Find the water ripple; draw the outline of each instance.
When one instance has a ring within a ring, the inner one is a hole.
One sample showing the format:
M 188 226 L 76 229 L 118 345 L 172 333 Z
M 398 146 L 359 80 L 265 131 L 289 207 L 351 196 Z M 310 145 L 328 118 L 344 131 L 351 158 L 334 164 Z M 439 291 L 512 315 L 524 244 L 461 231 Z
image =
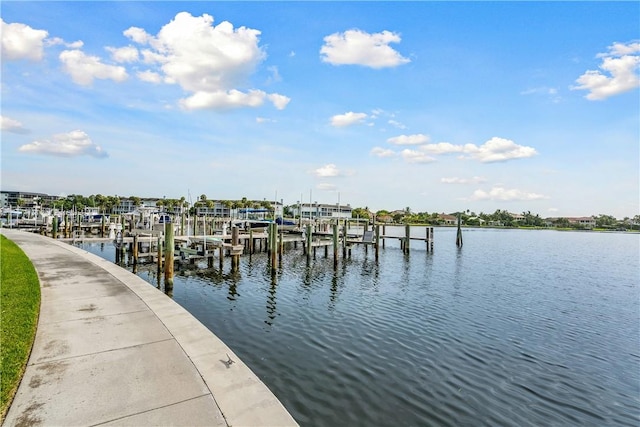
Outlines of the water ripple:
M 272 276 L 265 253 L 242 259 L 238 273 L 227 269 L 185 270 L 176 277 L 172 297 L 223 339 L 268 385 L 303 426 L 520 426 L 609 425 L 636 426 L 640 424 L 640 289 L 637 281 L 639 236 L 608 234 L 505 230 L 469 230 L 462 251 L 454 247 L 455 229 L 437 229 L 435 251 L 429 253 L 418 243 L 408 257 L 399 250 L 397 242 L 388 241 L 377 263 L 371 250 L 353 249 L 351 259 L 340 259 L 337 266 L 320 252 L 310 262 L 299 251 L 287 250 L 280 269 Z M 140 271 L 140 275 L 157 287 L 156 273 Z

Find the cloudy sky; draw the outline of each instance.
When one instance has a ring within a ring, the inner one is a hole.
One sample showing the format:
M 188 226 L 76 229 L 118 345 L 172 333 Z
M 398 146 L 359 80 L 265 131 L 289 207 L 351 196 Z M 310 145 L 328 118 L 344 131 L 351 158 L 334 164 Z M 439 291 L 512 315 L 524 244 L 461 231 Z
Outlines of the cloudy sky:
M 203 193 L 212 199 L 283 199 L 285 204 L 314 201 L 377 209 L 449 212 L 469 209 L 478 213 L 504 209 L 514 212 L 530 211 L 545 216 L 608 214 L 621 217 L 639 214 L 640 66 L 639 2 L 584 2 L 367 2 L 2 2 L 1 148 L 1 189 L 63 194 L 94 194 L 195 199 Z

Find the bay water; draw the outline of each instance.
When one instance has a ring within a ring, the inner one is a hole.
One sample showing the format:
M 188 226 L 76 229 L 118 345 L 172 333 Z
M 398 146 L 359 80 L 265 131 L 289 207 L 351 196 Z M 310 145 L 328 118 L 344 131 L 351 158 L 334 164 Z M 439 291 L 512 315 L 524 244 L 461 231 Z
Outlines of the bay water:
M 225 342 L 261 378 L 302 426 L 636 426 L 640 425 L 640 234 L 624 233 L 566 232 L 552 230 L 464 229 L 464 247 L 455 247 L 455 228 L 436 228 L 434 251 L 427 251 L 425 242 L 413 241 L 410 254 L 403 254 L 397 240 L 387 240 L 376 261 L 372 248 L 354 247 L 350 258 L 339 260 L 337 267 L 321 248 L 309 262 L 301 249 L 288 249 L 283 256 L 282 267 L 272 275 L 266 254 L 243 255 L 238 272 L 232 272 L 227 259 L 223 269 L 192 266 L 177 268 L 171 296 Z M 137 274 L 153 285 L 165 289 L 153 265 L 139 267 Z M 115 250 L 112 245 L 84 243 L 83 248 L 113 261 Z M 388 226 L 385 234 L 402 236 L 405 228 Z M 424 237 L 424 228 L 414 227 L 414 237 Z

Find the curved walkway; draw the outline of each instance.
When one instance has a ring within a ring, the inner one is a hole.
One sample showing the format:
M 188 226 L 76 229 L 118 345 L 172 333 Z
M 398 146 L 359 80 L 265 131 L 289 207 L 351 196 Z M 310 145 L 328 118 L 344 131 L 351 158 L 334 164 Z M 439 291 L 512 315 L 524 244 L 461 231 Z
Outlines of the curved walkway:
M 3 425 L 8 426 L 176 425 L 193 426 L 282 426 L 297 425 L 293 418 L 271 392 L 229 348 L 182 307 L 142 279 L 112 263 L 78 248 L 35 234 L 1 228 L 0 232 L 20 246 L 32 262 L 39 275 L 42 295 L 39 321 L 35 341 L 25 374 Z

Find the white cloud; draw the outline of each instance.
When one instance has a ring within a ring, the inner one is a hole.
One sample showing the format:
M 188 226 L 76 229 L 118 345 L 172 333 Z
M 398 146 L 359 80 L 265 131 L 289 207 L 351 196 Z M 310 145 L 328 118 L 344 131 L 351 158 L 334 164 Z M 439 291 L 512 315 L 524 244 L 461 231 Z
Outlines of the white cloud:
M 544 199 L 548 198 L 541 194 L 527 192 L 517 189 L 506 189 L 503 187 L 495 186 L 488 192 L 480 189 L 476 190 L 470 198 L 470 200 L 474 200 L 478 201 L 483 200 L 508 201 L 527 201 Z
M 261 117 L 257 117 L 256 119 L 256 123 L 262 124 L 263 123 L 275 123 L 276 121 L 277 120 Z
M 613 45 L 609 46 L 609 53 L 601 53 L 595 56 L 600 57 L 618 56 L 622 56 L 632 54 L 636 54 L 640 53 L 640 41 L 635 41 L 627 44 L 616 42 L 615 41 Z
M 472 144 L 465 144 L 462 151 L 477 160 L 484 163 L 498 162 L 521 158 L 528 158 L 538 154 L 534 148 L 515 144 L 512 140 L 496 137 L 494 137 L 480 146 Z
M 38 61 L 42 59 L 43 55 L 44 40 L 47 36 L 48 32 L 44 30 L 37 30 L 27 25 L 19 23 L 6 24 L 1 18 L 1 57 L 5 60 L 13 60 L 26 59 Z
M 407 161 L 418 162 L 430 162 L 435 160 L 431 155 L 441 155 L 453 153 L 462 153 L 462 158 L 466 156 L 477 160 L 484 163 L 499 162 L 514 159 L 531 157 L 539 153 L 533 148 L 516 144 L 512 141 L 504 138 L 494 137 L 480 146 L 473 144 L 457 145 L 446 142 L 442 142 L 433 144 L 429 144 L 429 136 L 422 134 L 415 134 L 413 135 L 402 135 L 388 139 L 387 142 L 399 146 L 417 146 L 416 150 L 405 150 L 400 153 Z M 379 147 L 375 147 L 370 154 L 380 157 L 391 157 L 393 152 L 389 150 L 385 151 Z
M 398 34 L 387 31 L 371 34 L 356 29 L 346 31 L 343 33 L 335 33 L 325 37 L 323 42 L 325 42 L 320 51 L 322 61 L 335 65 L 360 65 L 375 68 L 393 67 L 410 62 L 410 60 L 401 56 L 399 53 L 389 46 L 390 43 L 398 43 L 402 40 Z
M 446 142 L 442 142 L 434 144 L 428 144 L 420 147 L 420 149 L 431 154 L 446 154 L 460 152 L 464 151 L 464 147 L 461 145 L 456 145 Z
M 89 56 L 78 50 L 65 50 L 58 56 L 63 65 L 63 69 L 71 75 L 73 81 L 78 84 L 86 86 L 91 85 L 94 79 L 110 79 L 119 82 L 126 80 L 128 76 L 124 67 L 105 64 L 101 62 L 100 58 L 95 56 Z
M 337 127 L 344 127 L 356 124 L 361 124 L 367 118 L 367 114 L 362 113 L 346 112 L 348 113 L 338 115 L 334 115 L 330 120 L 332 126 Z
M 389 138 L 387 141 L 388 143 L 396 145 L 419 145 L 428 143 L 430 141 L 430 137 L 428 135 L 420 134 L 415 134 L 413 135 L 402 135 L 395 137 Z
M 277 109 L 283 109 L 289 101 L 289 98 L 276 94 L 268 94 L 260 90 L 251 90 L 245 93 L 234 89 L 227 91 L 216 91 L 212 92 L 206 91 L 200 91 L 180 101 L 181 106 L 187 110 L 202 109 L 230 109 L 244 107 L 257 107 L 262 105 L 265 100 L 270 100 Z
M 160 75 L 165 83 L 178 85 L 191 94 L 179 102 L 185 109 L 225 109 L 243 107 L 258 107 L 268 100 L 278 109 L 285 109 L 291 98 L 276 93 L 270 94 L 254 89 L 243 90 L 237 89 L 247 82 L 249 77 L 267 56 L 259 45 L 260 31 L 244 27 L 234 28 L 230 22 L 224 21 L 215 26 L 213 17 L 207 14 L 196 18 L 187 12 L 180 12 L 154 36 L 149 34 L 143 28 L 131 27 L 123 33 L 134 42 L 149 47 L 141 50 L 143 62 L 158 69 L 152 70 Z M 280 77 L 277 68 L 271 67 L 271 81 L 278 81 Z
M 340 175 L 341 173 L 340 172 L 335 164 L 327 164 L 313 171 L 313 172 L 315 176 L 324 178 L 327 177 L 335 177 Z
M 150 70 L 144 70 L 146 71 L 137 72 L 136 76 L 142 81 L 157 84 L 162 82 L 162 77 L 157 73 Z
M 0 130 L 8 132 L 21 134 L 24 133 L 28 133 L 28 131 L 24 128 L 22 123 L 17 120 L 4 116 L 0 116 Z
M 615 43 L 609 47 L 609 52 L 605 53 L 600 53 L 595 57 L 602 58 L 602 62 L 599 66 L 600 70 L 588 70 L 576 80 L 577 86 L 573 86 L 569 89 L 576 90 L 588 90 L 589 92 L 585 97 L 590 100 L 602 100 L 612 96 L 627 92 L 640 87 L 640 77 L 637 70 L 640 66 L 640 42 L 631 42 L 627 44 L 619 43 Z
M 325 183 L 319 183 L 316 187 L 317 189 L 325 191 L 335 191 L 337 190 L 337 186 L 333 184 Z
M 406 126 L 403 124 L 395 120 L 391 120 L 393 119 L 389 120 L 388 119 L 388 123 L 393 126 L 400 129 L 406 129 Z
M 272 93 L 267 95 L 267 99 L 269 99 L 273 104 L 276 109 L 281 110 L 282 110 L 287 106 L 291 99 L 289 97 L 275 93 Z
M 54 38 L 49 38 L 45 39 L 44 43 L 46 47 L 54 46 L 59 45 L 63 45 L 68 48 L 71 49 L 78 49 L 82 47 L 83 47 L 84 43 L 83 42 L 79 40 L 74 42 L 69 43 L 65 42 L 62 38 L 56 37 L 52 37 Z
M 122 33 L 130 39 L 135 42 L 139 44 L 146 44 L 150 42 L 153 38 L 153 37 L 146 33 L 144 29 L 137 27 L 131 27 Z
M 535 88 L 530 88 L 520 92 L 521 95 L 525 95 L 546 96 L 550 101 L 554 103 L 558 103 L 562 101 L 562 97 L 559 94 L 557 88 L 547 87 L 533 87 Z
M 84 43 L 81 41 L 80 40 L 73 42 L 69 43 L 65 43 L 65 46 L 71 49 L 79 49 L 84 46 Z
M 370 152 L 371 155 L 382 158 L 393 157 L 397 154 L 393 151 L 393 150 L 381 148 L 382 147 L 374 147 Z
M 67 133 L 57 134 L 53 136 L 53 140 L 34 141 L 28 144 L 20 146 L 18 151 L 30 153 L 51 155 L 67 157 L 86 155 L 99 158 L 108 157 L 107 153 L 103 151 L 101 147 L 92 142 L 89 136 L 85 132 L 78 130 Z
M 128 46 L 119 48 L 110 47 L 106 47 L 106 50 L 110 52 L 113 60 L 119 63 L 123 63 L 134 62 L 138 61 L 139 56 L 138 49 L 132 46 Z
M 471 178 L 449 177 L 444 177 L 440 179 L 440 182 L 447 184 L 474 184 L 486 182 L 485 177 L 475 176 Z
M 271 83 L 278 82 L 282 81 L 282 78 L 279 72 L 279 70 L 277 66 L 271 66 L 266 69 L 270 72 L 270 76 L 268 79 L 268 83 Z
M 400 153 L 404 160 L 410 163 L 430 163 L 435 161 L 436 159 L 427 155 L 423 152 L 409 149 L 405 149 Z

